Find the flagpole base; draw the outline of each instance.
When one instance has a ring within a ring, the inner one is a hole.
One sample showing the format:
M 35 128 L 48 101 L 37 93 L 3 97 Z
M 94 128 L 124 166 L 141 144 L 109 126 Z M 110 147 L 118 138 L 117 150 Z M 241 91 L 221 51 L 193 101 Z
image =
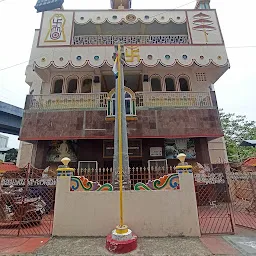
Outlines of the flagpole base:
M 137 249 L 137 236 L 133 234 L 133 232 L 125 225 L 121 227 L 117 226 L 115 230 L 112 231 L 112 234 L 109 234 L 106 239 L 106 249 L 110 252 L 114 253 L 115 254 L 121 254 L 128 253 Z

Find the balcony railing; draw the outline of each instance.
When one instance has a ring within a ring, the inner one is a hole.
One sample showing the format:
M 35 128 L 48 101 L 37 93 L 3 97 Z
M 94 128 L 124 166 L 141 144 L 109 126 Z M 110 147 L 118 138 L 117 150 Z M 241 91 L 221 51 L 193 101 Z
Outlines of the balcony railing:
M 88 109 L 103 110 L 107 110 L 107 103 L 108 93 L 83 93 L 79 94 L 62 94 L 40 95 L 28 95 L 27 98 L 25 108 L 27 110 L 54 110 L 77 109 Z M 165 107 L 174 108 L 205 108 L 213 106 L 211 98 L 210 93 L 206 92 L 135 92 L 136 100 L 136 109 L 151 108 Z
M 137 92 L 136 95 L 136 104 L 137 108 L 144 107 L 164 107 L 185 108 L 185 107 L 198 108 L 211 107 L 213 106 L 211 98 L 210 93 L 206 92 Z
M 70 109 L 107 109 L 107 93 L 85 93 L 83 94 L 61 94 L 39 95 L 28 95 L 26 101 L 25 109 L 34 110 L 52 110 L 57 109 L 55 110 Z
M 82 36 L 74 36 L 73 39 L 73 45 L 114 45 L 119 43 L 124 44 L 132 45 L 145 44 L 166 45 L 179 44 L 189 44 L 189 40 L 187 35 L 93 35 L 89 36 L 85 35 L 80 35 Z

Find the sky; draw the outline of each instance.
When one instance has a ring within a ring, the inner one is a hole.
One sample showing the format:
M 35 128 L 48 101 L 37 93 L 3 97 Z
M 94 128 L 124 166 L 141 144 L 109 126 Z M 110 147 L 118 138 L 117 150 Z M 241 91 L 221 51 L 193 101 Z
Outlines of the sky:
M 255 0 L 245 0 L 241 1 L 235 0 L 211 0 L 211 8 L 216 9 L 227 49 L 231 67 L 215 84 L 215 88 L 217 96 L 219 107 L 224 109 L 226 113 L 234 113 L 238 115 L 246 115 L 248 119 L 256 121 L 256 110 L 255 106 L 256 84 L 255 66 L 256 52 L 255 12 Z M 1 34 L 0 39 L 0 100 L 17 106 L 23 108 L 25 101 L 25 97 L 29 90 L 29 86 L 25 82 L 25 71 L 30 54 L 35 29 L 39 29 L 40 25 L 41 14 L 36 13 L 34 6 L 37 0 L 0 0 L 0 30 Z M 153 1 L 139 0 L 132 0 L 132 9 L 174 9 L 183 5 L 182 9 L 193 9 L 195 5 L 196 1 L 188 0 L 157 0 Z M 64 9 L 110 9 L 110 0 L 96 0 L 92 1 L 84 0 L 65 0 Z M 8 135 L 10 137 L 8 146 L 18 148 L 19 145 L 18 136 Z

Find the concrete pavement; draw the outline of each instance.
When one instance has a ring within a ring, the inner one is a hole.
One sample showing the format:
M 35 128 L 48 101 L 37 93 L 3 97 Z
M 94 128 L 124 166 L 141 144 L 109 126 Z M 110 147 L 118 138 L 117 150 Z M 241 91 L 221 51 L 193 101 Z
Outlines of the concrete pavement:
M 125 255 L 134 256 L 165 256 L 169 255 L 192 256 L 199 256 L 212 255 L 210 251 L 202 244 L 198 238 L 144 238 L 138 240 L 138 249 L 135 251 Z M 75 256 L 109 255 L 113 255 L 104 248 L 105 244 L 105 238 L 53 238 L 43 247 L 38 250 L 37 253 L 38 256 L 66 256 L 70 255 Z
M 138 249 L 135 251 L 125 255 L 134 256 L 170 256 L 168 255 L 193 256 L 222 255 L 234 256 L 237 255 L 243 255 L 247 256 L 256 255 L 256 232 L 252 230 L 244 229 L 241 228 L 236 230 L 238 233 L 237 235 L 219 236 L 203 236 L 200 238 L 170 237 L 166 238 L 142 238 L 138 239 Z M 105 249 L 105 238 L 83 238 L 71 237 L 67 238 L 62 237 L 48 238 L 31 238 L 18 237 L 14 238 L 0 238 L 0 255 L 41 256 L 104 256 L 113 255 Z

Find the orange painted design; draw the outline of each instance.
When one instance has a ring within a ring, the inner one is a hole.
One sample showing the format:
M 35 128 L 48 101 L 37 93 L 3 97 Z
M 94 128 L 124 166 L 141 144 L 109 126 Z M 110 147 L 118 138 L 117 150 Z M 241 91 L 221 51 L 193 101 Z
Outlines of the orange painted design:
M 160 180 L 160 184 L 158 185 L 159 187 L 164 185 L 164 184 L 168 178 L 170 176 L 165 175 L 158 180 Z
M 110 190 L 106 187 L 105 187 L 100 191 L 108 191 Z
M 91 187 L 88 185 L 89 180 L 88 179 L 84 177 L 80 177 L 81 181 L 84 186 L 84 187 L 89 188 Z

